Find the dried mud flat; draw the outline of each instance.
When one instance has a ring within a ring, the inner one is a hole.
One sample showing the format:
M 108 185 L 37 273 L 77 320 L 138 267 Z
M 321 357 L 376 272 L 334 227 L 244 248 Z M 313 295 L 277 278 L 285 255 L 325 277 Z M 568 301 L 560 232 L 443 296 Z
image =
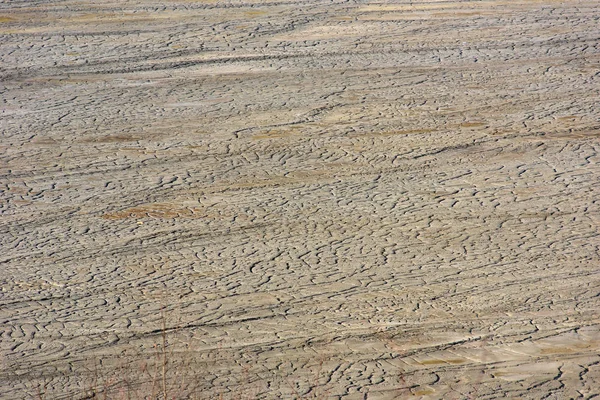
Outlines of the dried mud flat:
M 166 373 L 171 398 L 341 398 L 345 399 L 590 398 L 600 395 L 600 203 L 600 48 L 600 6 L 597 1 L 355 1 L 148 1 L 12 1 L 0 3 L 1 106 L 0 277 L 1 355 L 0 398 L 82 398 L 93 388 L 110 391 L 108 398 L 123 398 L 127 390 L 148 395 L 157 381 L 155 352 L 168 357 Z

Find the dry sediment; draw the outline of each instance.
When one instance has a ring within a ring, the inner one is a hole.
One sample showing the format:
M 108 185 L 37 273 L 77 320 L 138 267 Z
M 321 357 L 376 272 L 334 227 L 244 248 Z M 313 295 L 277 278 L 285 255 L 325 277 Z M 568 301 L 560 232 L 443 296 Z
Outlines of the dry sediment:
M 591 398 L 600 394 L 599 239 L 600 30 L 598 1 L 580 0 L 424 2 L 316 1 L 118 1 L 13 1 L 0 4 L 1 155 L 0 206 L 1 355 L 0 398 L 28 398 L 43 386 L 49 398 L 79 398 L 99 369 L 111 378 L 101 386 L 122 393 L 115 370 L 136 385 L 152 382 L 155 345 L 160 344 L 163 320 L 169 347 L 169 382 L 173 396 L 207 398 L 317 398 L 377 399 L 407 397 L 445 399 L 482 398 Z

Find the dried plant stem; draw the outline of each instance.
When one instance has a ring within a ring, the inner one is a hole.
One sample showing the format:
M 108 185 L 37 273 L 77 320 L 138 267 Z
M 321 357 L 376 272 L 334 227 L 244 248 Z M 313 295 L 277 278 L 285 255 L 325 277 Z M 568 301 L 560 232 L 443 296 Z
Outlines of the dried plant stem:
M 164 313 L 164 307 L 161 311 L 162 327 L 162 378 L 163 400 L 167 400 L 167 365 L 166 334 L 166 321 Z

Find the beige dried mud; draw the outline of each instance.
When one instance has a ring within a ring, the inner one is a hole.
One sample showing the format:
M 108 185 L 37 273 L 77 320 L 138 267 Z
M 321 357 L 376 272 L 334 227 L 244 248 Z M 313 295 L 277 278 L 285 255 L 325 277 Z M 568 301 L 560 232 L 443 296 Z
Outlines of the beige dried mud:
M 0 397 L 5 398 L 130 398 L 308 398 L 363 399 L 590 398 L 600 395 L 600 202 L 600 191 L 598 2 L 589 0 L 409 2 L 155 0 L 142 2 L 122 1 L 1 2 L 0 7 L 2 105 L 0 109 L 0 280 L 1 354 Z

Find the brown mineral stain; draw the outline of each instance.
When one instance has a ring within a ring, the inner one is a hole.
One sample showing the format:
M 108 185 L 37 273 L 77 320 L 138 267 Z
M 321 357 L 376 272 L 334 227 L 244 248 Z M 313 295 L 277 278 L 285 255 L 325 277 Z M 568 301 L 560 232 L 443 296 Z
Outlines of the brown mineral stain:
M 578 118 L 577 116 L 572 115 L 570 116 L 566 116 L 558 117 L 557 119 L 561 121 L 571 121 Z
M 12 194 L 21 195 L 25 195 L 29 193 L 30 191 L 30 189 L 22 187 L 12 187 L 7 190 Z
M 445 364 L 447 363 L 441 360 L 425 360 L 423 361 L 419 361 L 418 363 L 422 365 L 440 365 Z
M 429 395 L 435 393 L 435 391 L 431 389 L 421 389 L 413 392 L 413 395 L 416 396 L 420 396 Z
M 261 11 L 255 10 L 257 11 L 247 11 L 244 13 L 246 16 L 253 17 L 259 16 L 267 14 L 267 12 L 265 11 Z
M 208 211 L 203 208 L 191 207 L 180 204 L 164 203 L 151 203 L 128 208 L 120 211 L 105 213 L 102 218 L 108 220 L 139 219 L 153 218 L 154 219 L 192 219 L 217 220 L 229 220 L 235 218 L 236 222 L 247 222 L 251 217 L 243 213 L 234 213 L 230 210 L 218 210 Z
M 477 122 L 473 121 L 475 122 L 465 122 L 460 124 L 460 127 L 465 128 L 471 128 L 485 126 L 485 123 L 481 122 Z

